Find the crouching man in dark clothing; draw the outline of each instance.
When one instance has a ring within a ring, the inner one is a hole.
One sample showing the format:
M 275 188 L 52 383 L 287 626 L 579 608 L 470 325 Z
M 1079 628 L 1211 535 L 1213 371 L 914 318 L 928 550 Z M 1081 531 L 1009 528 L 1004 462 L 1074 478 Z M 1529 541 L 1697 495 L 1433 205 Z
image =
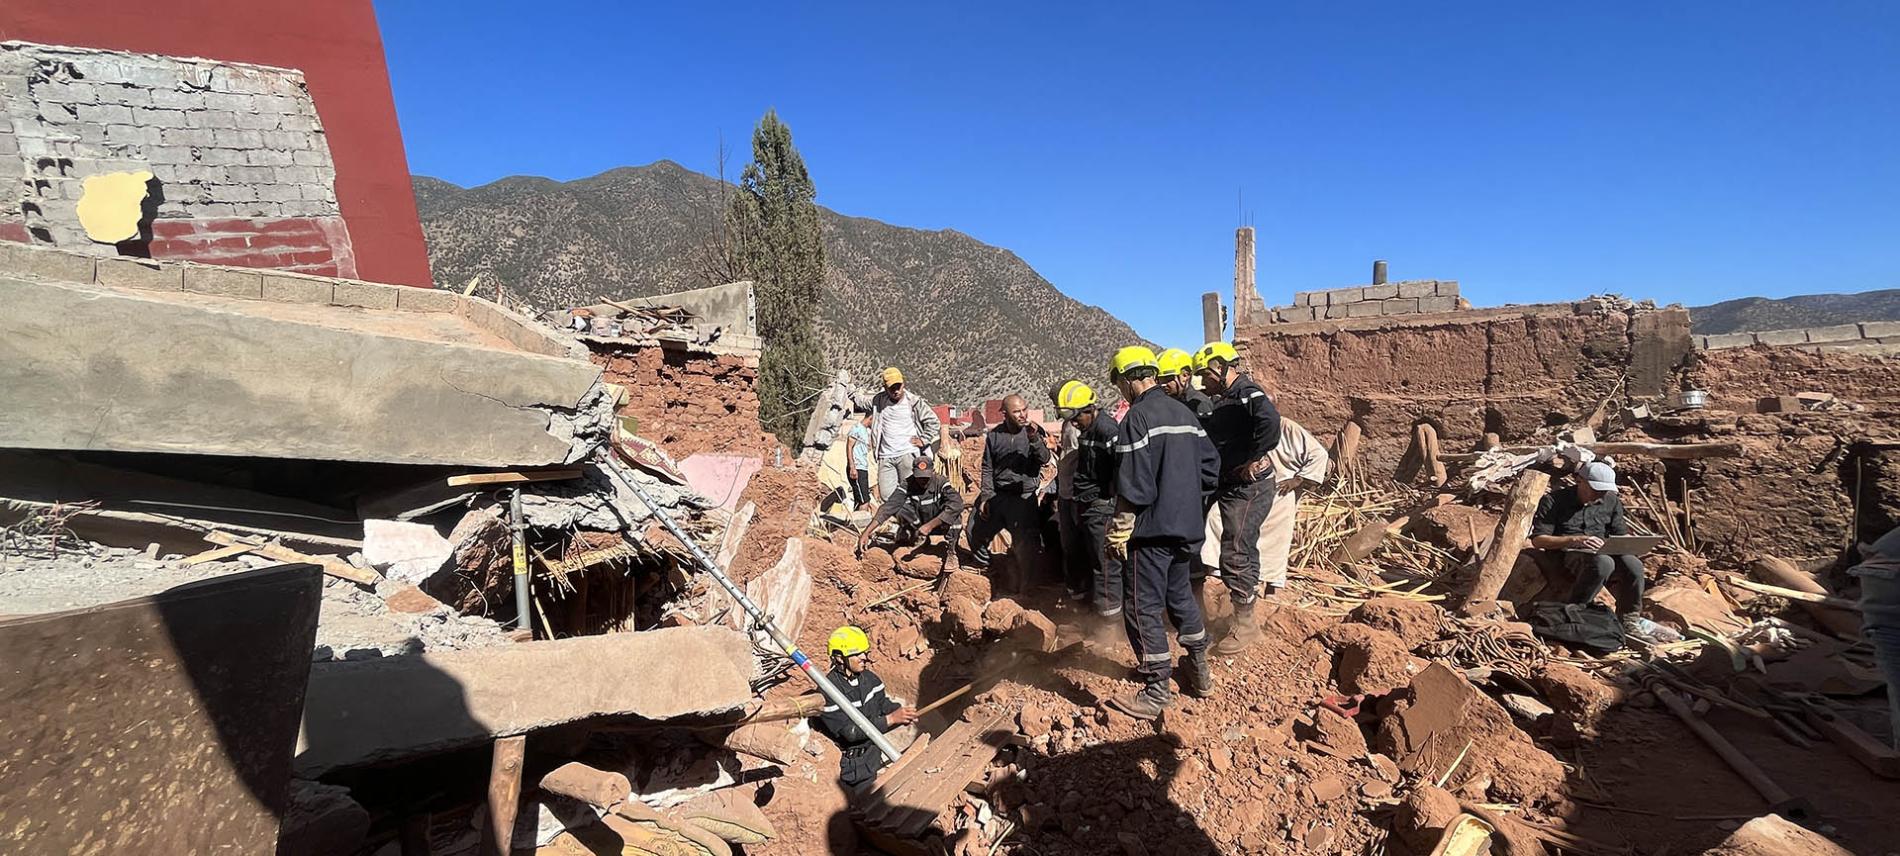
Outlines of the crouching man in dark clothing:
M 909 477 L 880 506 L 858 539 L 857 552 L 861 555 L 868 545 L 871 537 L 886 520 L 895 518 L 898 522 L 898 531 L 893 539 L 893 546 L 911 546 L 911 556 L 926 546 L 933 533 L 942 535 L 944 559 L 939 573 L 948 573 L 959 568 L 957 547 L 964 504 L 963 498 L 945 478 L 935 472 L 930 457 L 920 455 L 915 458 Z
M 1581 605 L 1592 602 L 1612 579 L 1620 575 L 1627 582 L 1625 591 L 1611 590 L 1626 634 L 1651 643 L 1668 642 L 1675 632 L 1642 618 L 1640 613 L 1646 581 L 1645 568 L 1635 555 L 1611 555 L 1600 552 L 1608 536 L 1622 536 L 1630 534 L 1614 471 L 1608 463 L 1594 461 L 1583 465 L 1577 473 L 1575 490 L 1554 489 L 1541 500 L 1532 525 L 1531 545 L 1541 550 L 1560 551 L 1564 566 L 1575 575 L 1575 583 L 1565 602 Z
M 847 625 L 839 628 L 831 636 L 828 645 L 832 666 L 828 677 L 847 700 L 881 733 L 916 722 L 916 711 L 888 693 L 881 679 L 868 668 L 869 639 L 859 627 Z M 837 744 L 841 750 L 840 782 L 849 794 L 859 795 L 874 781 L 878 771 L 888 763 L 867 734 L 836 704 L 828 701 L 817 719 L 817 728 Z

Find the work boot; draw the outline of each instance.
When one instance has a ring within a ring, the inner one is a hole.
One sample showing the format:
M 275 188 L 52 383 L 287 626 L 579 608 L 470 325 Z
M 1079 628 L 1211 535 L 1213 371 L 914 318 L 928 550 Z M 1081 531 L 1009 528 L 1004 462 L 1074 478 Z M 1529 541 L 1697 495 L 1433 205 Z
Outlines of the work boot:
M 1150 721 L 1159 717 L 1173 702 L 1172 693 L 1164 682 L 1148 683 L 1127 696 L 1110 699 L 1108 704 L 1137 720 Z
M 1180 667 L 1182 676 L 1183 690 L 1187 695 L 1197 698 L 1208 698 L 1213 692 L 1213 679 L 1205 646 L 1189 650 Z
M 946 549 L 940 573 L 946 576 L 961 569 L 958 552 L 953 544 Z
M 1235 603 L 1231 625 L 1228 633 L 1215 648 L 1215 653 L 1224 656 L 1230 656 L 1240 653 L 1259 641 L 1261 634 L 1255 616 L 1255 605 L 1251 603 Z

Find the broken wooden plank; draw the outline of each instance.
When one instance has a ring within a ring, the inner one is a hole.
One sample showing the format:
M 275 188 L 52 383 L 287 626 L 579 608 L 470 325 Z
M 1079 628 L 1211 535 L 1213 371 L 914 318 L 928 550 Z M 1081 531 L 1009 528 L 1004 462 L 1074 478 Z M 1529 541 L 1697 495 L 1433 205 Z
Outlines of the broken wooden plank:
M 1467 609 L 1495 600 L 1509 577 L 1526 542 L 1533 516 L 1548 487 L 1549 475 L 1537 470 L 1527 470 L 1520 474 L 1509 495 L 1507 512 L 1500 520 L 1489 551 L 1485 554 L 1478 577 L 1465 601 Z
M 486 856 L 508 856 L 512 854 L 525 752 L 525 736 L 510 736 L 494 741 L 490 778 L 487 791 L 487 810 L 482 852 Z
M 356 568 L 332 556 L 315 556 L 291 549 L 275 542 L 255 543 L 246 541 L 227 532 L 213 530 L 202 535 L 205 541 L 227 547 L 246 546 L 258 555 L 275 561 L 309 563 L 318 565 L 325 574 L 366 586 L 372 587 L 383 578 L 374 571 Z
M 450 487 L 462 487 L 484 485 L 507 484 L 569 480 L 582 478 L 583 470 L 575 468 L 530 470 L 478 473 L 472 473 L 447 477 L 446 484 Z
M 221 546 L 189 556 L 179 561 L 179 567 L 192 567 L 200 564 L 232 558 L 252 551 L 256 549 L 255 545 L 241 543 L 227 546 Z
M 1008 726 L 1009 710 L 998 710 L 973 720 L 956 723 L 915 758 L 902 759 L 879 783 L 859 810 L 860 823 L 900 837 L 913 838 L 923 833 L 941 815 L 951 799 L 981 774 L 1014 730 Z

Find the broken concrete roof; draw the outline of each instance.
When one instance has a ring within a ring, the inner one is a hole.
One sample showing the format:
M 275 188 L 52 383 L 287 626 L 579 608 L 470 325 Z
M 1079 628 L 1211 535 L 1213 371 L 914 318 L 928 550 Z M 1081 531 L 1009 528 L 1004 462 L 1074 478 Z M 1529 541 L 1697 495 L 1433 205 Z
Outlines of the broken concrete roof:
M 757 333 L 754 284 L 749 280 L 655 296 L 606 301 L 544 316 L 553 323 L 576 334 L 576 338 L 591 344 L 651 344 L 680 347 L 716 353 L 755 354 L 763 345 Z
M 0 447 L 158 452 L 489 467 L 556 464 L 577 460 L 605 438 L 612 401 L 581 347 L 487 301 L 431 290 L 232 267 L 108 260 L 0 241 Z

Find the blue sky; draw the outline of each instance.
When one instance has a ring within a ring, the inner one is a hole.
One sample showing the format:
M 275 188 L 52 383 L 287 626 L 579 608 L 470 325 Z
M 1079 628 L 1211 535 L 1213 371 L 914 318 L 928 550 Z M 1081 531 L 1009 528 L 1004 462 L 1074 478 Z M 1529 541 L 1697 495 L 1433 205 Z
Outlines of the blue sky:
M 1260 230 L 1259 285 L 1270 304 L 1289 302 L 1292 291 L 1365 283 L 1373 258 L 1390 259 L 1392 278 L 1454 278 L 1477 305 L 1569 299 L 1606 291 L 1695 305 L 1728 298 L 1900 287 L 1900 2 L 1744 1 L 1647 3 L 1406 2 L 1190 4 L 861 3 L 689 4 L 377 0 L 411 170 L 471 186 L 516 173 L 570 179 L 665 158 L 712 173 L 721 134 L 742 164 L 753 122 L 771 106 L 790 124 L 827 207 L 911 227 L 956 229 L 1015 252 L 1066 293 L 1115 313 L 1151 340 L 1189 348 L 1199 337 L 1199 293 L 1231 290 L 1233 230 L 1244 216 Z

